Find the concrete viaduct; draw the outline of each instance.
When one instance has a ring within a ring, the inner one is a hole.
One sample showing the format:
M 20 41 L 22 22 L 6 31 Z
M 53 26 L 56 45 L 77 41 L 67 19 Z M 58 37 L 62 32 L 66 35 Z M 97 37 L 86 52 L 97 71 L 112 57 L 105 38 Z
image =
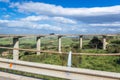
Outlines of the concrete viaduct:
M 78 45 L 81 50 L 82 48 L 83 35 L 84 36 L 102 36 L 103 38 L 103 50 L 106 50 L 106 37 L 109 36 L 119 36 L 119 34 L 87 34 L 89 35 L 85 34 L 65 34 L 61 35 L 57 34 L 52 35 L 48 34 L 50 35 L 45 34 L 35 35 L 11 35 L 13 34 L 9 35 L 5 34 L 0 34 L 0 38 L 11 37 L 13 38 L 13 48 L 20 48 L 19 47 L 19 38 L 26 37 L 30 37 L 35 36 L 36 38 L 36 50 L 40 51 L 41 49 L 41 38 L 44 37 L 51 36 L 51 37 L 55 36 L 58 37 L 58 52 L 61 53 L 61 43 L 62 45 L 61 39 L 62 37 L 71 36 L 78 36 L 79 38 L 79 45 Z M 18 60 L 19 54 L 19 50 L 15 50 L 13 49 L 13 58 L 14 60 Z M 37 55 L 41 54 L 39 53 L 41 52 L 37 52 Z

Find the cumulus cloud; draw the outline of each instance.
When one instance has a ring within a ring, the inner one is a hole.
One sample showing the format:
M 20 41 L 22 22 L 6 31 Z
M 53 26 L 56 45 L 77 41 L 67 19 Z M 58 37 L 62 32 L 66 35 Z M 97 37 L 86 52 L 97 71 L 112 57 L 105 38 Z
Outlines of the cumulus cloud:
M 74 20 L 62 17 L 53 17 L 53 20 L 56 21 L 63 23 L 65 23 L 70 24 L 68 23 L 72 24 L 74 24 L 78 23 Z
M 10 27 L 17 28 L 23 28 L 36 29 L 44 29 L 49 30 L 58 31 L 62 30 L 60 27 L 51 25 L 49 24 L 40 24 L 32 22 L 26 21 L 26 22 L 18 20 L 19 21 L 13 20 L 0 20 L 0 26 L 2 26 L 10 28 Z
M 92 24 L 88 24 L 91 26 L 95 26 L 108 27 L 120 27 L 120 22 L 113 22 L 111 23 L 102 23 Z
M 14 3 L 10 3 L 10 9 L 14 9 L 13 10 L 18 12 L 15 13 L 20 13 L 20 11 L 23 15 L 25 13 L 24 17 L 21 18 L 21 16 L 16 19 L 18 20 L 0 20 L 0 26 L 4 26 L 6 27 L 13 28 L 13 27 L 17 29 L 20 28 L 24 28 L 22 29 L 28 28 L 32 30 L 40 30 L 40 32 L 46 32 L 44 31 L 53 32 L 70 33 L 101 33 L 120 32 L 119 29 L 120 31 L 120 5 L 111 6 L 105 7 L 101 7 L 83 8 L 65 8 L 61 6 L 50 4 L 43 3 L 37 2 L 26 2 L 18 3 L 20 2 L 16 2 Z M 25 14 L 28 13 L 29 13 L 29 15 Z
M 120 14 L 120 5 L 107 7 L 101 7 L 87 8 L 65 8 L 61 6 L 51 5 L 53 4 L 48 4 L 37 2 L 28 2 L 24 3 L 13 3 L 12 2 L 11 7 L 14 7 L 19 8 L 17 9 L 21 12 L 29 12 L 39 14 L 55 15 L 70 16 L 96 16 L 107 15 L 116 14 Z
M 120 20 L 120 5 L 111 6 L 105 7 L 100 7 L 84 8 L 65 8 L 61 6 L 50 4 L 43 3 L 37 2 L 26 2 L 24 3 L 11 3 L 10 6 L 11 7 L 15 9 L 17 9 L 18 12 L 27 13 L 35 14 L 40 15 L 52 16 L 56 17 L 57 16 L 61 17 L 65 17 L 73 19 L 81 22 L 88 23 L 95 23 L 110 22 L 116 21 L 116 22 Z
M 78 23 L 74 20 L 68 18 L 60 17 L 55 17 L 41 16 L 29 16 L 25 18 L 23 18 L 20 20 L 27 21 L 40 21 L 47 20 L 57 22 L 69 24 L 74 24 Z
M 24 18 L 23 18 L 20 20 L 27 21 L 37 21 L 44 20 L 48 20 L 50 18 L 46 16 L 29 16 Z

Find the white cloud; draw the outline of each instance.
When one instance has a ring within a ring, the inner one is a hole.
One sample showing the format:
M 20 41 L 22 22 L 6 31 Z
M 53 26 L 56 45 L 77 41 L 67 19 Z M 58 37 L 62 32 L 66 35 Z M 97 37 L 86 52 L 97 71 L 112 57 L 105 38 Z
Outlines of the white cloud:
M 0 25 L 2 25 L 2 27 L 11 27 L 20 28 L 24 28 L 37 29 L 43 29 L 47 30 L 60 31 L 63 29 L 60 27 L 48 24 L 40 24 L 28 21 L 24 21 L 18 20 L 19 21 L 13 20 L 0 20 Z
M 10 18 L 10 15 L 6 14 L 8 15 L 3 15 L 3 17 L 7 19 L 8 18 Z
M 29 16 L 25 18 L 20 19 L 23 21 L 41 21 L 46 20 L 50 21 L 63 23 L 70 24 L 74 24 L 78 23 L 74 20 L 68 18 L 60 17 L 55 17 L 41 16 Z
M 100 7 L 86 8 L 65 8 L 61 6 L 51 5 L 53 4 L 48 4 L 37 2 L 28 2 L 24 3 L 20 3 L 22 4 L 18 3 L 13 3 L 12 2 L 11 7 L 15 7 L 19 9 L 18 10 L 21 12 L 29 12 L 39 14 L 48 15 L 52 15 L 67 16 L 94 16 L 107 15 L 116 14 L 120 14 L 120 5 L 107 7 Z
M 48 20 L 50 18 L 46 16 L 29 16 L 25 18 L 23 18 L 20 20 L 27 21 L 37 21 L 44 20 Z
M 54 32 L 54 31 L 58 32 L 75 33 L 95 33 L 112 32 L 119 32 L 120 28 L 120 5 L 106 7 L 102 7 L 84 8 L 63 8 L 65 7 L 55 5 L 42 3 L 38 2 L 25 2 L 19 3 L 20 2 L 16 3 L 10 3 L 10 7 L 14 10 L 12 11 L 17 11 L 15 14 L 19 13 L 18 12 L 18 11 L 24 13 L 29 13 L 27 14 L 22 14 L 26 17 L 21 16 L 17 17 L 16 16 L 14 20 L 0 20 L 0 26 L 7 27 L 8 27 L 12 29 L 11 27 L 13 27 L 17 29 L 21 28 L 23 29 L 30 28 L 32 32 L 32 30 L 40 30 L 44 32 L 44 30 L 50 32 L 48 31 Z M 101 30 L 104 29 L 104 31 Z M 27 16 L 28 15 L 30 16 Z M 24 18 L 21 18 L 22 17 Z
M 63 23 L 77 24 L 75 23 L 78 23 L 74 20 L 62 17 L 53 17 L 53 20 Z
M 113 22 L 111 23 L 99 23 L 95 24 L 97 23 L 93 24 L 88 24 L 91 26 L 96 26 L 109 27 L 120 27 L 120 22 Z
M 0 0 L 0 2 L 4 2 L 7 3 L 11 1 L 9 0 Z
M 118 30 L 114 29 L 107 29 L 110 31 L 116 32 Z
M 9 20 L 0 20 L 0 23 L 5 23 L 9 22 Z
M 33 23 L 32 28 L 39 29 L 44 29 L 49 30 L 60 31 L 63 29 L 61 28 L 60 27 L 47 24 L 34 24 Z

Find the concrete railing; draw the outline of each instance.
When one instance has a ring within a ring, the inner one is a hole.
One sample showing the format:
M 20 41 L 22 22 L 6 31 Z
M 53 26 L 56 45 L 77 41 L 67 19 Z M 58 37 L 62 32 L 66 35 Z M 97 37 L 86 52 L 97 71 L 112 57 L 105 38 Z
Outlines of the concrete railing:
M 18 61 L 7 59 L 0 58 L 0 67 L 3 68 L 14 70 L 26 72 L 37 74 L 39 74 L 49 76 L 63 78 L 67 79 L 82 80 L 119 80 L 120 78 L 120 73 L 107 72 L 103 71 L 90 70 L 88 69 L 75 68 L 60 66 L 45 64 L 38 63 L 28 62 L 22 61 Z

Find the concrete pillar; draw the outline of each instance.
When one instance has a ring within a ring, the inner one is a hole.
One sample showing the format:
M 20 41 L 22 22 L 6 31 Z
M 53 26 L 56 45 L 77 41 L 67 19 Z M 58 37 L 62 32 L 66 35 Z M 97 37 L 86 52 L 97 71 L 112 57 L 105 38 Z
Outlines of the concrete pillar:
M 79 36 L 79 48 L 82 49 L 82 37 L 84 36 Z
M 58 36 L 58 50 L 60 54 L 61 52 L 61 36 Z
M 19 38 L 13 38 L 13 48 L 20 48 L 19 47 Z M 19 58 L 19 50 L 15 50 L 13 49 L 13 60 L 18 60 Z
M 36 45 L 37 50 L 41 51 L 39 50 L 41 50 L 41 37 L 37 37 L 36 42 L 37 42 Z M 37 52 L 37 55 L 40 55 L 40 53 L 41 52 Z
M 106 36 L 103 36 L 103 50 L 106 50 Z

